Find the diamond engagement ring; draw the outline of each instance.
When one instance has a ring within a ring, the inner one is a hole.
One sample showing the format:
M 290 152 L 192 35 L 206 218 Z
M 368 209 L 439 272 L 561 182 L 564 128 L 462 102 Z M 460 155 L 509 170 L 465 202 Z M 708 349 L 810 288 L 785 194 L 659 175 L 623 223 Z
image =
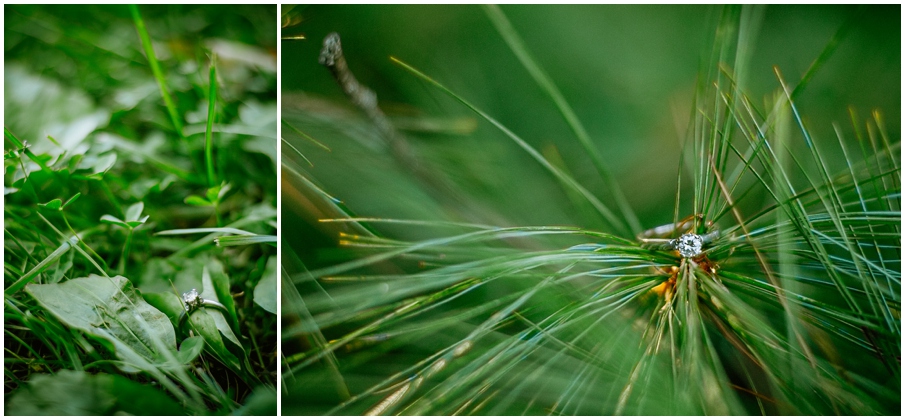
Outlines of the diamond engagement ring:
M 704 242 L 702 236 L 692 233 L 684 234 L 678 238 L 669 242 L 669 246 L 673 249 L 678 251 L 681 256 L 685 258 L 690 258 L 695 257 L 701 254 Z
M 668 239 L 662 238 L 673 235 L 679 231 L 692 229 L 692 219 L 689 218 L 677 223 L 665 225 L 650 229 L 638 235 L 638 239 L 645 245 L 654 249 L 671 250 L 676 251 L 684 258 L 694 258 L 703 254 L 704 246 L 709 244 L 719 237 L 720 233 L 718 229 L 703 235 L 699 235 L 694 233 L 686 233 L 674 239 Z
M 201 307 L 210 307 L 215 308 L 221 311 L 225 314 L 229 314 L 227 308 L 221 303 L 211 300 L 202 298 L 196 289 L 194 289 L 182 294 L 182 298 L 184 309 L 179 318 L 178 327 L 180 331 L 191 312 Z
M 704 245 L 712 243 L 719 235 L 719 231 L 715 231 L 704 235 L 699 235 L 692 233 L 687 233 L 682 235 L 678 238 L 670 240 L 663 245 L 663 249 L 676 250 L 684 258 L 693 258 L 702 254 Z

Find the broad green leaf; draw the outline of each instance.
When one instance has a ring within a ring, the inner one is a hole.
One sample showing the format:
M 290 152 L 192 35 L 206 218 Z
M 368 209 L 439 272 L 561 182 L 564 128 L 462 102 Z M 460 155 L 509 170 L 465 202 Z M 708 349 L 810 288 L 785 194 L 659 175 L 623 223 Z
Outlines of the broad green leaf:
M 148 220 L 149 216 L 146 215 L 138 220 L 125 222 L 127 225 L 134 229 L 135 228 L 143 224 Z
M 128 207 L 125 213 L 126 222 L 138 221 L 144 208 L 144 202 L 138 202 L 133 204 Z
M 115 163 L 117 159 L 117 156 L 115 152 L 111 152 L 111 153 L 101 156 L 96 162 L 92 169 L 93 174 L 103 174 L 107 172 Z
M 254 302 L 269 312 L 276 314 L 277 308 L 277 260 L 275 256 L 272 256 L 268 259 L 266 267 L 262 276 L 255 288 L 253 298 Z
M 274 143 L 274 139 L 267 137 L 255 137 L 248 140 L 242 144 L 243 150 L 252 153 L 259 153 L 269 157 L 275 166 L 278 162 L 277 153 L 277 144 Z
M 99 219 L 103 222 L 117 225 L 125 228 L 129 228 L 130 226 L 126 223 L 119 219 L 114 216 L 107 214 L 108 215 L 104 215 Z
M 216 294 L 216 300 L 225 306 L 229 313 L 229 321 L 235 332 L 238 331 L 238 319 L 235 306 L 235 303 L 230 290 L 230 280 L 222 263 L 217 258 L 213 258 L 205 264 L 205 268 L 208 270 L 213 287 Z
M 238 416 L 277 416 L 277 402 L 276 393 L 273 388 L 265 386 L 257 386 L 251 395 L 246 398 L 242 406 L 234 411 L 231 415 Z
M 195 195 L 191 195 L 186 197 L 184 201 L 187 204 L 195 206 L 212 206 L 211 202 L 201 197 Z
M 121 276 L 107 278 L 95 275 L 73 279 L 64 283 L 42 285 L 30 284 L 24 288 L 40 305 L 66 325 L 94 336 L 105 338 L 112 342 L 119 357 L 125 361 L 139 367 L 164 361 L 164 351 L 176 352 L 176 339 L 174 330 L 166 315 L 147 303 L 126 278 Z
M 43 374 L 33 375 L 23 387 L 17 390 L 7 399 L 6 414 L 17 416 L 28 416 L 39 415 L 43 416 L 140 415 L 176 416 L 186 414 L 181 406 L 160 390 L 152 386 L 137 383 L 123 376 L 104 373 L 92 374 L 82 371 L 61 370 L 52 375 Z
M 74 150 L 85 142 L 86 138 L 94 131 L 107 125 L 110 119 L 110 111 L 97 108 L 92 97 L 74 85 L 60 82 L 54 78 L 31 70 L 20 63 L 10 63 L 4 67 L 5 80 L 4 87 L 4 126 L 9 127 L 16 127 L 16 135 L 22 139 L 37 139 L 29 144 L 29 152 L 38 155 L 49 154 L 52 158 L 67 150 Z M 60 147 L 46 137 L 46 133 L 52 133 Z
M 220 192 L 223 187 L 223 185 L 222 184 L 209 188 L 206 192 L 206 196 L 208 201 L 213 202 L 211 203 L 218 201 L 218 199 Z
M 49 210 L 59 210 L 62 208 L 62 204 L 63 204 L 61 199 L 54 199 L 46 203 L 40 204 L 38 204 L 38 206 Z
M 192 313 L 184 328 L 186 335 L 189 329 L 203 338 L 206 343 L 206 348 L 210 352 L 230 369 L 239 374 L 243 374 L 242 369 L 241 358 L 232 352 L 228 343 L 233 343 L 233 340 L 237 340 L 233 333 L 229 332 L 229 336 L 222 333 L 224 327 L 228 331 L 229 329 L 223 316 L 217 309 L 209 308 L 201 308 Z
M 220 266 L 219 262 L 213 263 L 203 268 L 201 298 L 212 300 L 222 303 L 224 303 L 218 295 L 217 288 L 211 275 L 210 266 Z M 215 309 L 209 309 L 208 312 L 214 320 L 217 327 L 224 336 L 241 348 L 241 344 L 229 325 L 234 323 L 227 320 L 223 313 Z M 225 290 L 221 293 L 227 296 L 225 300 L 232 306 L 235 306 L 229 293 L 229 282 L 221 268 L 217 283 L 222 289 L 225 285 Z M 234 307 L 230 315 L 234 317 Z
M 143 296 L 148 303 L 156 308 L 167 316 L 175 329 L 178 325 L 178 321 L 181 313 L 184 309 L 182 302 L 181 297 L 171 292 L 162 292 L 160 293 L 143 293 Z
M 79 170 L 79 166 L 85 157 L 85 155 L 80 153 L 71 156 L 69 160 L 68 167 L 70 173 L 73 173 Z
M 24 416 L 46 415 L 51 416 L 95 416 L 109 414 L 116 400 L 106 387 L 97 386 L 98 377 L 92 376 L 86 373 L 67 370 L 62 370 L 53 375 L 40 374 L 32 376 L 25 386 L 10 397 L 5 413 L 9 415 Z
M 222 314 L 218 309 L 202 307 L 192 312 L 179 334 L 183 337 L 188 336 L 191 330 L 197 338 L 201 338 L 207 344 L 204 348 L 236 373 L 242 373 L 240 358 L 231 352 L 220 330 L 220 325 L 224 326 L 232 338 L 227 340 L 236 339 L 226 324 Z M 148 302 L 167 315 L 174 326 L 178 326 L 178 321 L 183 309 L 181 297 L 171 292 L 162 293 L 147 293 Z M 217 299 L 202 291 L 201 296 L 206 299 Z M 214 317 L 220 317 L 220 322 L 216 321 Z M 180 361 L 184 360 L 177 355 Z
M 184 340 L 180 346 L 177 354 L 177 358 L 181 364 L 187 365 L 196 359 L 204 347 L 204 342 L 203 338 L 195 336 L 196 337 L 190 337 Z

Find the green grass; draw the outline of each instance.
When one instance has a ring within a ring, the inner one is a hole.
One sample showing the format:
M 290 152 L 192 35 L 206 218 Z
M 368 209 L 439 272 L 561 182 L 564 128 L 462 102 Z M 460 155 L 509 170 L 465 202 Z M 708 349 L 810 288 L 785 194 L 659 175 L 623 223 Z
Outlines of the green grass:
M 16 415 L 159 415 L 276 414 L 276 292 L 276 96 L 274 7 L 270 6 L 21 6 L 6 6 L 5 49 L 5 156 L 4 257 L 5 413 Z M 221 302 L 227 310 L 198 309 L 180 329 L 181 295 L 194 287 L 204 298 Z
M 536 34 L 519 35 L 508 11 L 528 21 L 537 16 L 582 18 L 570 8 L 485 8 L 481 24 L 474 8 L 311 8 L 311 16 L 344 15 L 343 49 L 356 78 L 376 92 L 390 120 L 476 117 L 477 130 L 465 134 L 442 131 L 403 134 L 420 164 L 451 180 L 458 194 L 479 202 L 488 213 L 463 211 L 464 204 L 438 195 L 383 142 L 381 129 L 344 102 L 337 86 L 325 99 L 326 81 L 301 85 L 304 95 L 284 89 L 283 118 L 297 130 L 284 133 L 283 226 L 292 225 L 299 234 L 283 238 L 283 414 L 532 415 L 759 415 L 886 415 L 900 412 L 901 215 L 898 125 L 890 125 L 878 110 L 863 120 L 852 107 L 841 122 L 813 116 L 803 103 L 821 99 L 810 92 L 859 45 L 845 35 L 863 36 L 880 10 L 858 8 L 811 51 L 798 78 L 773 65 L 771 90 L 755 97 L 763 62 L 760 29 L 778 25 L 772 8 L 728 6 L 703 9 L 713 15 L 693 89 L 676 135 L 680 148 L 663 159 L 661 143 L 636 141 L 634 155 L 648 156 L 624 166 L 618 141 L 595 133 L 555 82 L 589 64 L 578 59 L 563 66 L 532 51 Z M 487 50 L 486 55 L 432 45 L 437 57 L 389 52 L 391 68 L 368 62 L 372 50 L 406 49 L 386 34 L 387 46 L 356 34 L 354 21 L 378 16 L 409 17 L 408 29 L 434 14 L 448 16 L 439 24 L 445 37 Z M 700 258 L 681 258 L 677 253 L 648 246 L 637 235 L 644 228 L 688 220 L 690 227 L 668 234 L 721 232 Z M 316 42 L 298 47 L 293 70 L 316 74 Z M 320 26 L 303 24 L 310 9 L 292 10 L 306 38 L 321 39 Z M 570 51 L 608 48 L 595 39 L 562 47 Z M 549 37 L 577 29 L 552 24 L 534 30 Z M 493 83 L 457 75 L 471 71 L 478 65 Z M 533 119 L 561 128 L 559 135 L 546 136 Z M 504 60 L 500 45 L 523 67 L 521 76 Z M 668 180 L 631 183 L 640 172 Z M 522 96 L 505 96 L 507 83 L 517 83 Z M 451 35 L 449 21 L 472 24 Z M 657 12 L 639 7 L 633 15 L 640 20 Z M 669 194 L 645 186 L 672 182 Z M 604 7 L 582 13 L 621 13 L 618 8 Z M 506 225 L 484 218 L 487 214 L 502 215 Z M 481 37 L 496 30 L 502 42 Z M 305 41 L 284 41 L 284 51 Z M 331 148 L 318 150 L 311 137 Z

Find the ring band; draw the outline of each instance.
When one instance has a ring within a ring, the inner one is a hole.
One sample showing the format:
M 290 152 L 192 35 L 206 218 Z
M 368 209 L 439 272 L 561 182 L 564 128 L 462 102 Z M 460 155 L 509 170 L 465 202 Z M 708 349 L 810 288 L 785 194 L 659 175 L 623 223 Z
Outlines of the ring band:
M 199 308 L 204 307 L 208 307 L 217 309 L 224 313 L 224 315 L 228 315 L 228 309 L 222 304 L 216 301 L 202 298 L 198 293 L 196 289 L 191 289 L 190 291 L 182 294 L 184 309 L 180 315 L 177 327 L 181 331 L 185 322 L 189 317 L 190 313 Z
M 670 240 L 663 246 L 667 249 L 678 251 L 682 257 L 687 258 L 697 257 L 703 253 L 703 247 L 710 244 L 718 238 L 720 234 L 719 229 L 702 236 L 692 233 L 687 233 L 682 235 L 678 238 Z
M 645 238 L 641 238 L 642 244 L 654 250 L 661 250 L 678 251 L 682 257 L 689 258 L 703 254 L 703 246 L 712 244 L 721 235 L 718 229 L 703 235 L 699 235 L 692 233 L 686 233 L 675 239 Z

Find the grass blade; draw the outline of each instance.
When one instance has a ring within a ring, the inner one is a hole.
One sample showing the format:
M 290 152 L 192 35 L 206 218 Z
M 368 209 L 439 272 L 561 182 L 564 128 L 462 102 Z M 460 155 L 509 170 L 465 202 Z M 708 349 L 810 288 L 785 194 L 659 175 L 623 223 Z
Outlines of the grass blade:
M 51 264 L 72 248 L 79 240 L 78 236 L 73 236 L 63 243 L 42 261 L 26 273 L 18 280 L 4 290 L 5 296 L 11 296 L 28 284 L 33 279 L 47 268 Z
M 503 125 L 464 99 L 454 93 L 446 87 L 418 70 L 394 57 L 390 57 L 392 61 L 418 77 L 431 84 L 458 101 L 492 124 L 505 134 L 530 155 L 556 178 L 588 200 L 603 217 L 614 227 L 630 237 L 634 234 L 627 225 L 621 220 L 605 205 L 596 197 L 574 179 L 570 177 L 560 169 L 554 166 L 542 156 L 539 152 L 518 136 Z
M 178 110 L 170 95 L 165 78 L 156 57 L 150 37 L 137 5 L 129 5 L 132 16 L 150 66 L 160 90 L 173 125 L 176 130 L 179 137 L 185 139 L 182 132 L 183 125 L 179 116 Z
M 263 243 L 276 247 L 277 236 L 273 235 L 257 235 L 253 236 L 241 235 L 239 236 L 227 236 L 216 238 L 214 241 L 217 246 L 225 247 L 226 246 L 236 246 L 249 245 Z
M 205 135 L 205 160 L 207 172 L 208 185 L 213 188 L 217 183 L 214 167 L 213 156 L 213 148 L 212 129 L 214 121 L 216 117 L 217 92 L 216 69 L 216 55 L 212 55 L 211 60 L 209 76 L 208 114 Z
M 529 52 L 523 41 L 500 8 L 496 5 L 484 5 L 484 10 L 499 33 L 516 56 L 541 89 L 551 98 L 559 111 L 581 144 L 588 153 L 595 167 L 608 186 L 631 230 L 638 233 L 643 230 L 637 217 L 627 200 L 621 188 L 605 165 L 599 151 L 594 145 L 584 126 L 553 81 L 539 65 Z

